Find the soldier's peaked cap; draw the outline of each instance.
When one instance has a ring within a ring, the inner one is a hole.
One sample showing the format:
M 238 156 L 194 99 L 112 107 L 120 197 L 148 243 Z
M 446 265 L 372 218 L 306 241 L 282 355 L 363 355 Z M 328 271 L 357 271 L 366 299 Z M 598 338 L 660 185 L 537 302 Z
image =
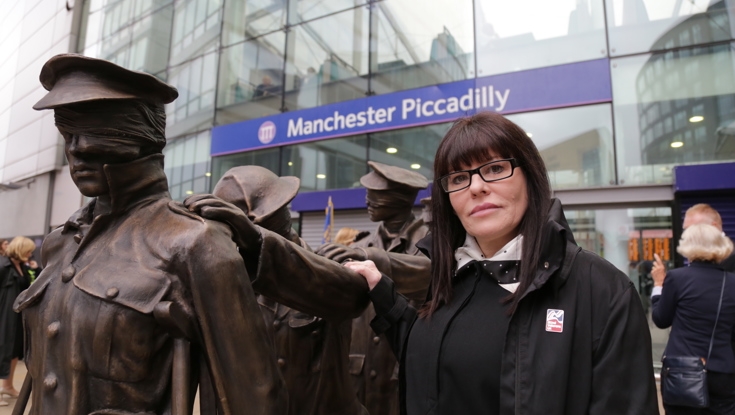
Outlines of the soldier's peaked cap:
M 267 169 L 259 166 L 238 166 L 227 171 L 214 188 L 213 195 L 234 204 L 248 215 L 255 223 L 259 223 L 289 203 L 297 195 L 300 185 L 300 179 L 293 176 L 279 176 Z
M 427 178 L 416 172 L 401 168 L 373 161 L 368 161 L 369 166 L 373 169 L 373 171 L 361 177 L 360 182 L 365 188 L 373 190 L 412 189 L 416 191 L 427 188 L 429 183 Z
M 49 91 L 44 97 L 32 107 L 37 110 L 50 109 L 76 103 L 104 100 L 137 99 L 154 103 L 166 104 L 171 102 L 179 96 L 176 88 L 147 73 L 130 70 L 108 61 L 84 56 L 77 54 L 60 54 L 53 57 L 46 62 L 41 70 L 40 81 L 44 88 Z

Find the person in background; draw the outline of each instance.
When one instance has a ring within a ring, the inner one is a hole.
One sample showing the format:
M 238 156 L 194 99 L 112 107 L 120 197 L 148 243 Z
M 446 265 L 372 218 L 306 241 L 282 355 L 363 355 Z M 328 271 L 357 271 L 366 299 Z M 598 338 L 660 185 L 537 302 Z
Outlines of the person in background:
M 7 249 L 9 243 L 7 239 L 0 239 L 0 256 L 5 256 L 5 253 Z
M 658 409 L 652 361 L 651 337 L 637 290 L 627 276 L 603 258 L 577 247 L 558 201 L 552 199 L 547 171 L 538 149 L 522 129 L 499 114 L 484 112 L 457 120 L 439 145 L 434 164 L 431 234 L 419 243 L 431 258 L 431 283 L 427 300 L 418 310 L 395 290 L 393 282 L 369 261 L 353 261 L 343 264 L 366 278 L 377 317 L 371 324 L 376 333 L 384 333 L 401 363 L 399 376 L 402 413 L 407 415 L 492 414 L 522 413 L 531 415 L 654 414 Z
M 692 205 L 686 212 L 682 227 L 685 231 L 689 226 L 696 224 L 708 224 L 713 226 L 723 232 L 722 220 L 719 212 L 709 205 L 704 203 Z M 662 260 L 657 253 L 654 253 L 654 263 L 651 272 L 653 279 L 664 280 L 666 273 L 666 268 Z M 732 253 L 720 263 L 723 269 L 729 272 L 735 272 L 735 253 Z
M 708 388 L 710 400 L 710 407 L 702 409 L 674 406 L 663 403 L 667 415 L 714 414 L 735 414 L 735 356 L 731 342 L 735 323 L 735 273 L 725 271 L 720 263 L 733 252 L 733 243 L 717 226 L 700 223 L 687 226 L 676 250 L 690 261 L 688 266 L 669 271 L 661 278 L 660 274 L 654 274 L 654 287 L 652 291 L 652 319 L 659 328 L 672 328 L 663 356 L 697 356 L 707 359 L 710 341 L 714 329 L 714 338 L 710 355 L 706 363 Z M 720 313 L 717 319 L 717 310 L 724 277 L 725 283 Z
M 334 243 L 341 244 L 347 246 L 351 245 L 354 241 L 354 238 L 359 234 L 359 230 L 347 227 L 342 227 L 337 233 L 334 240 Z
M 17 397 L 19 392 L 13 387 L 13 378 L 17 361 L 23 354 L 23 334 L 21 316 L 13 311 L 13 304 L 19 293 L 31 284 L 31 270 L 26 264 L 36 248 L 34 241 L 22 236 L 13 238 L 6 251 L 6 256 L 0 258 L 0 376 L 2 380 L 0 388 L 0 406 L 7 406 L 9 402 L 2 400 L 2 396 Z

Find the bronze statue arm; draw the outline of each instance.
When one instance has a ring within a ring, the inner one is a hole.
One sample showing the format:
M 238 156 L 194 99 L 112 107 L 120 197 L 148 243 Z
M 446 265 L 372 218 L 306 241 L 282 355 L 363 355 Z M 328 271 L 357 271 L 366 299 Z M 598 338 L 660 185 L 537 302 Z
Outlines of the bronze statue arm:
M 262 244 L 257 262 L 257 272 L 253 281 L 253 286 L 256 291 L 283 304 L 306 313 L 334 321 L 354 318 L 360 315 L 369 303 L 368 286 L 363 277 L 335 262 L 307 250 L 291 242 L 268 230 L 258 227 L 261 234 Z M 250 262 L 256 260 L 250 256 L 244 260 Z
M 201 334 L 201 347 L 209 369 L 213 386 L 220 406 L 225 414 L 286 413 L 287 399 L 284 385 L 274 358 L 268 333 L 242 260 L 230 238 L 230 232 L 224 224 L 207 221 L 199 235 L 192 235 L 193 246 L 187 248 L 181 266 L 187 268 L 186 273 L 194 312 Z M 243 339 L 255 339 L 247 342 L 251 346 L 243 347 Z

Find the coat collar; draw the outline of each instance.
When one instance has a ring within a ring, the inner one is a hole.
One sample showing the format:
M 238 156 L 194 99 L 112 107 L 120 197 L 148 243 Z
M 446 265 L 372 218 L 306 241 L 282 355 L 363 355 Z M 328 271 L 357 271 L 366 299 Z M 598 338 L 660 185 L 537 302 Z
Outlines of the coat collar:
M 719 264 L 711 262 L 697 261 L 693 261 L 687 266 L 694 268 L 704 268 L 721 270 L 725 271 L 721 264 Z
M 155 154 L 127 163 L 103 165 L 104 170 L 110 190 L 112 210 L 110 214 L 119 215 L 146 199 L 168 197 L 168 185 L 166 177 L 163 171 L 163 154 Z M 83 225 L 90 224 L 93 220 L 93 214 L 97 199 L 95 198 L 72 215 L 64 225 L 62 233 L 80 229 Z

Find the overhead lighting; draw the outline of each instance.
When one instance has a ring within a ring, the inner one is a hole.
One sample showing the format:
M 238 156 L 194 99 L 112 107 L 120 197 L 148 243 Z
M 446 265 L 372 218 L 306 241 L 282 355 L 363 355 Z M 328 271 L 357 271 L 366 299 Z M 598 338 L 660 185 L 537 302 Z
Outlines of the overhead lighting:
M 326 175 L 324 174 L 318 174 L 315 176 L 319 179 L 326 179 Z
M 673 142 L 669 145 L 673 148 L 679 148 L 683 146 L 684 144 L 684 143 L 680 141 L 676 141 L 674 142 Z
M 386 149 L 386 152 L 392 154 L 397 153 L 398 150 L 396 148 L 392 147 Z
M 526 135 L 530 138 L 534 137 L 533 136 L 533 134 L 529 132 L 527 132 Z
M 700 116 L 696 115 L 698 116 L 693 116 L 688 120 L 692 123 L 695 123 L 700 122 L 704 120 L 704 117 L 702 116 Z
M 185 192 L 187 195 L 191 195 L 195 193 L 194 192 L 190 190 L 188 190 Z
M 211 177 L 212 175 L 212 173 L 210 172 L 206 172 L 205 175 L 207 177 Z
M 410 168 L 411 167 L 413 169 L 420 169 L 421 167 L 421 165 L 419 164 L 411 164 Z
M 288 164 L 288 166 L 293 166 L 293 162 L 291 161 L 289 161 Z

